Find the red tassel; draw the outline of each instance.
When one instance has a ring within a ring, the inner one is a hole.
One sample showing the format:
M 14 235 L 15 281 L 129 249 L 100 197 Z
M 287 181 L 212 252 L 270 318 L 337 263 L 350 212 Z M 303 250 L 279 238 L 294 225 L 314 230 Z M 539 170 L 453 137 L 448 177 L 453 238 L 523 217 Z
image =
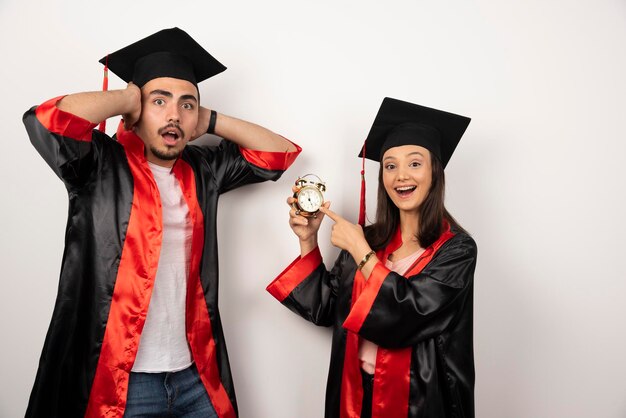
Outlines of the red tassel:
M 364 170 L 362 170 L 361 173 L 361 184 L 360 203 L 359 218 L 358 223 L 363 227 L 365 223 L 365 214 L 366 210 L 365 197 L 365 192 L 366 188 L 365 181 Z
M 362 227 L 365 225 L 366 215 L 366 204 L 365 200 L 366 196 L 365 168 L 365 153 L 366 151 L 365 146 L 365 142 L 363 146 L 362 159 L 361 182 L 360 200 L 359 213 L 359 217 L 358 222 Z
M 108 91 L 108 54 L 105 61 L 104 71 L 103 82 L 102 91 Z M 98 128 L 101 132 L 105 133 L 106 129 L 106 119 L 100 123 Z

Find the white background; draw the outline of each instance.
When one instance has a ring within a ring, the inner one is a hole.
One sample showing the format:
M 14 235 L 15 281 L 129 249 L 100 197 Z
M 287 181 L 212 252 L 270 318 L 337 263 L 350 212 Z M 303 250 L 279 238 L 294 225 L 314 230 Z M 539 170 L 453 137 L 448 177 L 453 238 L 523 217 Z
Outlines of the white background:
M 360 162 L 355 156 L 385 95 L 470 116 L 473 120 L 447 169 L 447 206 L 480 245 L 475 292 L 476 403 L 478 417 L 626 417 L 626 313 L 624 169 L 626 104 L 626 4 L 623 0 L 435 1 L 277 0 L 255 1 L 32 1 L 0 0 L 0 111 L 2 126 L 0 231 L 0 417 L 23 417 L 54 303 L 63 248 L 67 205 L 65 189 L 31 146 L 20 119 L 26 109 L 58 94 L 100 89 L 102 72 L 97 60 L 105 54 L 165 27 L 183 27 L 230 69 L 200 86 L 204 106 L 268 126 L 303 146 L 303 154 L 279 182 L 244 188 L 223 196 L 219 218 L 221 307 L 241 414 L 245 418 L 321 418 L 330 346 L 330 333 L 296 317 L 265 292 L 265 287 L 298 253 L 296 241 L 288 226 L 285 199 L 296 176 L 313 172 L 325 179 L 334 210 L 356 221 Z M 328 241 L 330 223 L 326 221 L 321 232 L 321 250 L 330 265 L 338 252 Z M 369 207 L 374 209 L 376 164 L 368 163 Z M 111 77 L 111 88 L 124 87 L 119 78 Z

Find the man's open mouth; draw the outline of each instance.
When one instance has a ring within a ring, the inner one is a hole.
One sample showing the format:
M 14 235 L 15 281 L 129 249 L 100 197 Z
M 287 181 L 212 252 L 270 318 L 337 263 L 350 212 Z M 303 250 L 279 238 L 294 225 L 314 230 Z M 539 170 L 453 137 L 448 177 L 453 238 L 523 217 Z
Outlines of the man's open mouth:
M 180 130 L 176 128 L 168 127 L 159 130 L 159 133 L 164 140 L 164 142 L 168 145 L 175 145 L 182 136 Z

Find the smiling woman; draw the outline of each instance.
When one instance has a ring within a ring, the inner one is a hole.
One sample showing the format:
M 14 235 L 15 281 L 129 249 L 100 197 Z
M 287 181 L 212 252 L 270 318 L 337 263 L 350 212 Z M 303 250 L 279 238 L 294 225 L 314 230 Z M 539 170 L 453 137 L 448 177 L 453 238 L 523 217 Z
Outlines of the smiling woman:
M 380 168 L 376 219 L 376 223 L 365 229 L 368 242 L 373 248 L 380 249 L 387 245 L 399 222 L 406 225 L 410 222 L 415 226 L 408 229 L 417 231 L 416 237 L 422 247 L 426 247 L 433 243 L 440 235 L 445 220 L 452 228 L 465 232 L 444 206 L 445 193 L 445 175 L 441 159 L 432 157 L 430 151 L 424 147 L 415 145 L 406 145 L 389 149 L 385 154 Z M 401 168 L 396 166 L 394 160 L 404 155 L 406 169 L 404 174 L 397 175 Z M 394 187 L 394 181 L 398 183 L 398 187 Z M 389 168 L 387 162 L 393 165 Z M 402 183 L 412 183 L 410 186 Z
M 387 197 L 384 201 L 390 199 L 399 212 L 402 224 L 409 222 L 415 225 L 419 225 L 419 211 L 423 203 L 429 194 L 433 178 L 430 152 L 426 148 L 415 145 L 403 145 L 386 150 L 380 168 L 382 179 L 378 184 L 383 186 Z M 423 240 L 424 245 L 430 244 Z
M 381 166 L 383 176 L 383 183 L 387 193 L 400 211 L 416 212 L 424 200 L 429 190 L 432 181 L 430 152 L 424 147 L 413 145 L 406 145 L 392 148 L 385 153 Z
M 290 210 L 290 225 L 299 239 L 301 255 L 268 286 L 268 291 L 290 309 L 315 324 L 334 327 L 331 363 L 326 402 L 326 417 L 373 417 L 400 418 L 474 416 L 473 305 L 473 279 L 477 249 L 473 239 L 455 222 L 444 206 L 444 168 L 469 123 L 468 118 L 388 98 L 383 101 L 361 154 L 380 163 L 376 222 L 364 230 L 331 211 L 327 202 L 320 211 L 334 220 L 330 242 L 342 250 L 331 272 L 325 268 L 317 244 L 317 235 L 323 216 L 307 219 Z

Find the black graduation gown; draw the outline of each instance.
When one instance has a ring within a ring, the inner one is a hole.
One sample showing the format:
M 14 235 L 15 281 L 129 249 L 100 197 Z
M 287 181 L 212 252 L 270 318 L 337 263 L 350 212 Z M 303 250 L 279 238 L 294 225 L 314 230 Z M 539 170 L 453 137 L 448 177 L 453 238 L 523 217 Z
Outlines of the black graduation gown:
M 359 336 L 378 344 L 372 407 L 372 418 L 417 418 L 474 417 L 473 304 L 473 277 L 477 253 L 475 242 L 469 235 L 448 229 L 434 244 L 426 249 L 405 277 L 387 269 L 382 261 L 376 265 L 366 282 L 349 253 L 342 251 L 330 273 L 325 267 L 318 249 L 296 260 L 269 285 L 267 290 L 292 311 L 317 325 L 333 327 L 331 359 L 327 385 L 325 414 L 326 418 L 360 418 L 363 392 L 358 355 Z M 386 249 L 377 253 L 379 260 L 384 260 L 402 244 L 399 230 Z
M 122 417 L 125 409 L 128 380 L 147 313 L 159 257 L 162 233 L 160 199 L 157 187 L 144 155 L 144 145 L 140 138 L 120 126 L 115 140 L 95 129 L 95 124 L 58 109 L 56 104 L 60 98 L 56 98 L 26 112 L 23 119 L 33 145 L 67 187 L 69 199 L 69 213 L 58 293 L 26 416 L 39 418 Z M 278 179 L 300 152 L 278 153 L 247 150 L 229 141 L 222 141 L 218 147 L 187 146 L 173 168 L 188 206 L 193 230 L 187 293 L 186 328 L 188 342 L 202 381 L 220 418 L 237 417 L 237 405 L 217 303 L 218 293 L 218 264 L 216 228 L 217 205 L 220 194 L 247 184 Z

